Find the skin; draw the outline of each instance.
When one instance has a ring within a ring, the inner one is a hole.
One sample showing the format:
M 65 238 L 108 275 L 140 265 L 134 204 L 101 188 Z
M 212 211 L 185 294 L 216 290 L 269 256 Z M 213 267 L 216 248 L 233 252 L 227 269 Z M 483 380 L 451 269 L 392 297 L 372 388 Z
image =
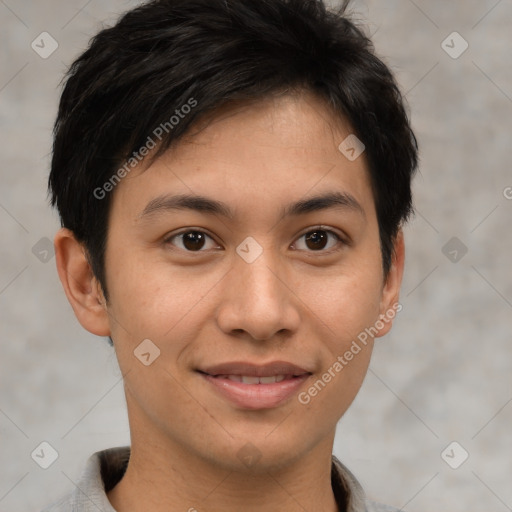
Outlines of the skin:
M 331 458 L 336 425 L 355 397 L 367 371 L 373 346 L 372 340 L 307 404 L 300 403 L 296 394 L 276 407 L 250 410 L 238 407 L 219 394 L 196 370 L 207 365 L 230 361 L 250 361 L 258 365 L 277 360 L 292 362 L 313 372 L 298 391 L 307 391 L 367 327 L 372 326 L 397 303 L 404 265 L 403 233 L 397 237 L 391 271 L 383 277 L 377 218 L 364 154 L 351 163 L 337 148 L 350 132 L 350 126 L 335 119 L 327 108 L 309 93 L 280 96 L 256 104 L 224 110 L 146 168 L 136 169 L 114 189 L 106 253 L 108 304 L 81 248 L 69 230 L 61 229 L 55 238 L 58 273 L 80 324 L 95 335 L 112 337 L 124 381 L 132 441 L 132 453 L 126 475 L 108 496 L 116 511 L 210 511 L 337 511 L 330 480 Z M 234 219 L 192 210 L 169 210 L 140 215 L 149 202 L 162 194 L 200 194 L 225 203 L 234 211 Z M 322 193 L 335 191 L 353 196 L 363 211 L 346 207 L 330 208 L 280 219 L 282 206 Z M 235 250 L 248 235 L 254 238 L 264 251 L 253 263 L 247 263 Z M 146 367 L 133 354 L 143 339 L 150 339 L 160 350 L 160 356 Z M 210 236 L 195 251 L 178 236 L 186 228 L 200 230 Z M 322 231 L 329 238 L 323 243 L 307 243 L 306 236 L 320 226 L 342 236 L 345 243 Z M 249 441 L 260 459 L 248 468 L 237 454 Z M 387 334 L 392 322 L 388 320 L 377 336 Z

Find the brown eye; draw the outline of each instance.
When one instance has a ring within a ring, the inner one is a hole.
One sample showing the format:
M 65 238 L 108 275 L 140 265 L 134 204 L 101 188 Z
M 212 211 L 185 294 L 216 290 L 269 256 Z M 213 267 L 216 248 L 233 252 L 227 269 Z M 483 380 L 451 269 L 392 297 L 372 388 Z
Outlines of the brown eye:
M 166 243 L 169 243 L 189 252 L 205 252 L 201 250 L 207 245 L 207 241 L 210 240 L 213 242 L 212 238 L 204 232 L 196 230 L 190 230 L 174 235 L 166 240 Z M 176 239 L 181 242 L 176 244 L 172 241 Z
M 315 250 L 319 250 L 324 249 L 328 241 L 328 237 L 324 231 L 315 231 L 308 234 L 305 239 L 306 244 L 310 249 Z
M 297 249 L 309 251 L 322 251 L 327 248 L 327 250 L 332 248 L 343 241 L 336 233 L 330 230 L 322 229 L 315 229 L 306 233 L 299 238 L 299 240 L 305 239 L 301 247 L 296 247 Z M 329 246 L 329 238 L 335 239 L 333 243 Z

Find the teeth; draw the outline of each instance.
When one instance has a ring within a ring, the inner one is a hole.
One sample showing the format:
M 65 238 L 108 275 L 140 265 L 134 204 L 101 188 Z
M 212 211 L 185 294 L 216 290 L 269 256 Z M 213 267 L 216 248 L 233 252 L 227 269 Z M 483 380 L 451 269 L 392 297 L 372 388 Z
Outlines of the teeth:
M 269 376 L 267 377 L 260 377 L 259 380 L 261 384 L 267 384 L 276 383 L 277 381 L 277 377 L 279 376 Z
M 255 376 L 242 376 L 242 383 L 247 384 L 259 384 L 260 382 L 260 378 Z
M 284 375 L 275 375 L 277 376 L 261 377 L 260 378 L 260 383 L 264 384 L 277 383 L 282 381 L 285 380 L 286 376 Z
M 219 375 L 216 377 L 227 379 L 232 381 L 239 382 L 246 384 L 268 384 L 277 383 L 283 381 L 286 377 L 285 375 L 281 375 L 262 377 L 252 376 L 230 375 Z

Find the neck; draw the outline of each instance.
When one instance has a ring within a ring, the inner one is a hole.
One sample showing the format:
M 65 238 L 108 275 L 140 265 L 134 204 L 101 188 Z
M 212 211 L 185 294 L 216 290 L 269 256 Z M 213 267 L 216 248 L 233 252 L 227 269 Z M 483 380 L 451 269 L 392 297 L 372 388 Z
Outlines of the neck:
M 158 433 L 139 435 L 133 428 L 130 460 L 124 477 L 107 495 L 117 512 L 140 512 L 150 510 L 154 512 L 172 512 L 177 511 L 200 512 L 214 511 L 231 512 L 303 512 L 307 510 L 321 510 L 325 512 L 341 512 L 337 506 L 331 485 L 332 441 L 316 447 L 304 456 L 281 467 L 259 467 L 258 470 L 242 467 L 234 470 L 222 464 L 216 464 L 184 449 Z

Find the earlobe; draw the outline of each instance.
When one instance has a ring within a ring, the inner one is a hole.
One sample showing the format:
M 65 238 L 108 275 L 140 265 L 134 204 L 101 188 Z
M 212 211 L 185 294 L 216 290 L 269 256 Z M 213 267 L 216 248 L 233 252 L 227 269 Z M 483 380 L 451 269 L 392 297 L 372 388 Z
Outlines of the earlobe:
M 75 238 L 73 232 L 65 228 L 61 228 L 57 233 L 54 240 L 57 269 L 59 277 L 67 297 L 80 324 L 88 331 L 99 336 L 110 336 L 109 320 L 104 297 L 100 286 L 94 275 L 87 259 L 84 247 Z
M 396 315 L 401 309 L 399 302 L 400 291 L 404 269 L 405 259 L 405 247 L 403 231 L 400 229 L 395 239 L 391 266 L 383 289 L 380 307 L 380 325 L 384 324 L 382 329 L 380 329 L 376 337 L 380 337 L 388 333 L 391 328 L 393 320 Z

